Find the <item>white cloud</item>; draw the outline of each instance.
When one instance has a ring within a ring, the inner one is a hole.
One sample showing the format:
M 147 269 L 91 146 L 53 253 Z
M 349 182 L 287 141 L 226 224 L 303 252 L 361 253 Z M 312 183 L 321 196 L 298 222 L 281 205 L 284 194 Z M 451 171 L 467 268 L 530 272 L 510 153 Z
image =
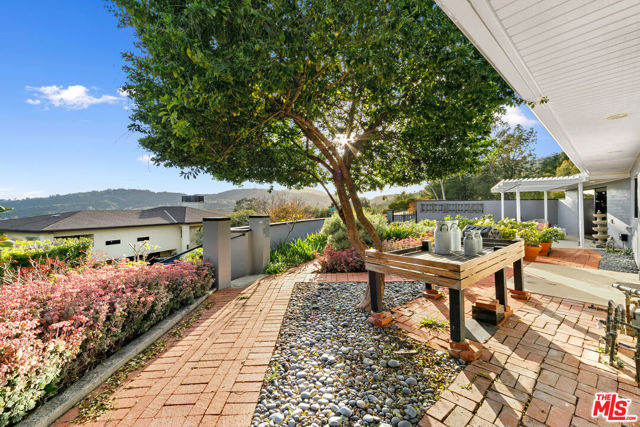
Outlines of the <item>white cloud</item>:
M 18 189 L 7 187 L 3 188 L 0 188 L 0 199 L 22 199 L 39 197 L 43 197 L 47 195 L 44 191 L 22 191 Z
M 66 87 L 55 85 L 50 86 L 45 86 L 37 87 L 27 86 L 26 90 L 35 93 L 35 98 L 26 99 L 28 104 L 37 105 L 43 101 L 56 107 L 62 107 L 70 109 L 87 109 L 89 106 L 99 104 L 114 104 L 124 101 L 126 97 L 124 91 L 118 89 L 118 96 L 108 95 L 94 96 L 89 93 L 90 89 L 81 85 L 70 85 Z
M 153 159 L 152 155 L 147 154 L 143 154 L 137 158 L 138 161 L 143 163 L 146 164 L 152 164 L 153 160 Z
M 537 120 L 526 117 L 521 110 L 520 107 L 512 107 L 508 106 L 505 113 L 501 118 L 511 126 L 521 125 L 524 127 L 530 127 L 539 124 Z

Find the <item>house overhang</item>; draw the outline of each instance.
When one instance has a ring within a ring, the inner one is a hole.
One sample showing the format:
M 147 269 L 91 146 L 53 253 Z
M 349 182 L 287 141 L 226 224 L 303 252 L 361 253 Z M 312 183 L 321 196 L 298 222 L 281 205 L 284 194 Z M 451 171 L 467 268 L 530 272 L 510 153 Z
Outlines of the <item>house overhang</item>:
M 534 2 L 499 0 L 435 0 L 442 9 L 478 49 L 522 99 L 538 103 L 543 98 L 549 99 L 547 103 L 535 105 L 532 111 L 583 174 L 591 176 L 617 174 L 624 178 L 628 176 L 640 153 L 640 33 L 640 3 L 631 0 L 586 2 L 579 0 L 570 0 L 562 2 Z

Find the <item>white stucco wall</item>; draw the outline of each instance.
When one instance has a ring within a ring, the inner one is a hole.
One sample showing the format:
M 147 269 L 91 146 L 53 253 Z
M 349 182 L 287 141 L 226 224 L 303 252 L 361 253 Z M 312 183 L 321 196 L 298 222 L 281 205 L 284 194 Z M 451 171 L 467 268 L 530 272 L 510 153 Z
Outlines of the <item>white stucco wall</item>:
M 633 180 L 629 179 L 625 179 L 607 184 L 607 218 L 608 234 L 613 237 L 616 247 L 623 248 L 631 247 L 632 233 L 633 199 Z M 621 234 L 628 234 L 628 241 L 624 243 L 621 239 Z
M 568 235 L 574 236 L 578 236 L 578 200 L 577 191 L 566 191 L 564 199 L 559 200 L 558 207 L 558 226 L 565 229 Z
M 113 258 L 130 257 L 134 255 L 134 252 L 130 245 L 144 245 L 145 242 L 136 242 L 139 237 L 149 237 L 148 243 L 152 246 L 151 252 L 179 251 L 181 248 L 182 239 L 181 234 L 181 225 L 167 225 L 163 226 L 133 227 L 124 228 L 89 230 L 84 230 L 81 232 L 68 233 L 70 232 L 55 233 L 53 237 L 60 237 L 79 234 L 87 234 L 92 235 L 93 241 L 93 253 L 99 256 L 101 255 L 107 258 Z M 106 241 L 120 240 L 121 244 L 110 245 L 106 245 Z

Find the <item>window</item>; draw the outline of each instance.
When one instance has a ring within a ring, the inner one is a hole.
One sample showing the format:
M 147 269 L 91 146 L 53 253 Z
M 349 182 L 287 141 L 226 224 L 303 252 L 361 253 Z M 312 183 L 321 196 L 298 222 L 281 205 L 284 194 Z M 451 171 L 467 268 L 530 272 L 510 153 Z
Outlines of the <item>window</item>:
M 105 245 L 109 246 L 110 245 L 117 245 L 121 243 L 121 241 L 119 240 L 109 240 L 105 242 Z
M 142 242 L 147 241 L 149 240 L 149 236 L 144 236 L 146 237 L 138 237 L 137 240 L 138 242 Z

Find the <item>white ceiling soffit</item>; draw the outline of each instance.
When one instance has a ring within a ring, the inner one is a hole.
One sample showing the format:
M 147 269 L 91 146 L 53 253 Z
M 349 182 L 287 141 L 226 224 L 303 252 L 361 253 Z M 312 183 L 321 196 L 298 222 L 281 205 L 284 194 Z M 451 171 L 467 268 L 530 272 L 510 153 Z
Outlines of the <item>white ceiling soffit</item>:
M 640 152 L 640 0 L 436 0 L 439 5 L 491 63 L 502 76 L 523 99 L 535 102 L 546 96 L 550 102 L 533 107 L 533 112 L 581 171 L 590 175 L 628 174 Z

